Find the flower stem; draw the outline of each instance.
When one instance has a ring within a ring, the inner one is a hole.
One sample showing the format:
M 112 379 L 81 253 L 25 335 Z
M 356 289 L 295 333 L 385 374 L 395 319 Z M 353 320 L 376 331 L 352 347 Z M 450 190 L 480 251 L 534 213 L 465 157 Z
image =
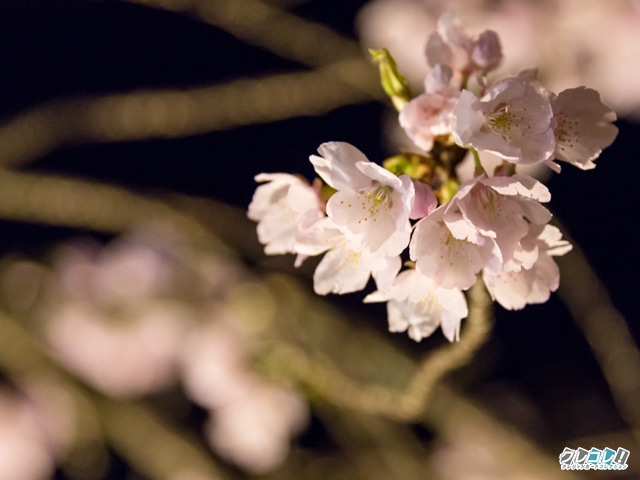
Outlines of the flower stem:
M 486 172 L 483 167 L 480 159 L 478 151 L 474 148 L 469 146 L 469 150 L 472 154 L 474 159 L 474 165 L 475 167 L 474 172 L 474 176 L 478 176 L 484 174 L 486 175 Z

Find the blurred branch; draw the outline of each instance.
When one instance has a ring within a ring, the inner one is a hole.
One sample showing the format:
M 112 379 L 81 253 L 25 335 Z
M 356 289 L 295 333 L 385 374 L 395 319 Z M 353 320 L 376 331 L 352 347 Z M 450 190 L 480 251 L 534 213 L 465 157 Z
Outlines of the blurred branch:
M 542 478 L 550 480 L 575 480 L 589 477 L 579 471 L 560 471 L 557 453 L 550 455 L 513 427 L 499 421 L 495 417 L 455 391 L 444 386 L 439 386 L 434 393 L 433 400 L 423 418 L 425 423 L 437 431 L 442 439 L 454 445 L 459 444 L 475 445 L 489 453 L 498 460 L 501 478 L 521 478 L 516 474 L 522 474 L 524 478 Z
M 204 243 L 211 247 L 215 246 L 230 255 L 230 250 L 224 248 L 217 238 L 197 222 L 162 202 L 143 195 L 134 193 L 122 188 L 84 180 L 0 170 L 0 191 L 4 192 L 0 205 L 0 218 L 49 225 L 87 229 L 107 233 L 122 233 L 142 224 L 171 222 L 196 243 Z
M 400 392 L 378 385 L 360 384 L 352 380 L 330 364 L 313 359 L 302 350 L 290 345 L 276 345 L 269 354 L 277 369 L 282 369 L 308 386 L 318 394 L 336 404 L 371 414 L 382 414 L 391 418 L 407 421 L 412 421 L 419 417 L 422 413 L 435 385 L 448 373 L 468 363 L 476 352 L 484 343 L 488 337 L 492 325 L 491 300 L 482 282 L 477 282 L 470 292 L 470 311 L 461 340 L 442 347 L 432 354 L 424 357 L 407 386 Z
M 170 427 L 141 405 L 128 402 L 117 402 L 94 392 L 80 385 L 52 362 L 45 354 L 29 332 L 16 321 L 0 311 L 0 368 L 12 378 L 18 385 L 27 378 L 42 378 L 60 385 L 76 399 L 76 407 L 88 404 L 92 406 L 91 412 L 97 416 L 103 434 L 110 445 L 139 469 L 140 473 L 153 480 L 165 480 L 188 472 L 201 475 L 208 479 L 225 478 L 206 451 L 195 444 L 183 433 Z M 77 413 L 86 413 L 78 419 L 78 427 L 82 430 L 87 428 L 86 407 Z M 76 440 L 86 442 L 95 440 L 95 435 L 88 437 L 84 435 Z M 77 444 L 73 448 L 82 449 L 85 444 Z M 75 455 L 72 450 L 71 459 Z
M 277 6 L 278 8 L 285 9 L 290 8 L 307 3 L 308 3 L 312 0 L 268 0 L 268 3 Z
M 61 146 L 89 142 L 116 142 L 158 138 L 175 138 L 259 123 L 266 123 L 299 116 L 321 115 L 341 106 L 370 101 L 372 96 L 364 91 L 376 84 L 371 65 L 362 58 L 334 63 L 314 72 L 294 73 L 233 81 L 227 84 L 183 90 L 151 90 L 132 93 L 80 98 L 49 103 L 20 114 L 0 127 L 0 166 L 14 166 L 27 163 Z M 340 84 L 339 78 L 350 78 L 354 86 Z
M 139 0 L 146 5 L 184 12 L 193 12 L 210 23 L 228 29 L 242 40 L 270 45 L 280 55 L 298 60 L 318 69 L 314 71 L 282 74 L 259 78 L 241 79 L 224 84 L 178 90 L 166 89 L 53 101 L 20 114 L 0 127 L 0 166 L 13 166 L 25 164 L 61 146 L 90 142 L 115 142 L 157 138 L 176 138 L 260 123 L 267 123 L 294 117 L 321 115 L 341 106 L 383 99 L 385 94 L 379 86 L 376 70 L 354 41 L 342 37 L 323 25 L 307 21 L 257 0 L 238 0 L 223 2 L 168 0 Z
M 228 478 L 214 464 L 210 454 L 185 432 L 178 431 L 170 427 L 143 405 L 129 402 L 116 402 L 104 396 L 94 396 L 94 402 L 98 406 L 104 432 L 111 445 L 139 471 L 152 479 L 160 480 L 186 478 L 190 475 L 209 480 Z
M 623 418 L 631 428 L 637 442 L 640 442 L 640 353 L 622 314 L 616 310 L 607 291 L 591 267 L 581 248 L 569 237 L 574 249 L 568 256 L 556 257 L 562 273 L 562 279 L 558 293 L 571 313 L 574 321 L 587 340 L 609 386 L 616 405 Z M 563 227 L 564 235 L 568 236 L 566 231 Z
M 357 57 L 366 57 L 357 42 L 342 36 L 323 24 L 304 19 L 281 9 L 274 5 L 258 0 L 126 0 L 132 3 L 163 9 L 192 16 L 208 24 L 221 28 L 244 42 L 266 49 L 279 56 L 313 68 L 325 66 L 339 59 L 347 59 Z
M 437 478 L 430 458 L 425 453 L 425 448 L 407 426 L 379 416 L 374 416 L 351 410 L 347 411 L 322 404 L 315 409 L 337 443 L 354 466 L 354 470 L 359 473 L 358 478 L 365 480 L 386 480 L 390 479 L 421 480 L 428 478 Z
M 400 416 L 396 410 L 403 407 L 393 404 L 394 393 L 387 388 L 369 385 L 365 387 L 347 376 L 334 365 L 351 369 L 351 375 L 360 378 L 377 376 L 377 381 L 388 376 L 388 383 L 400 383 L 410 371 L 409 378 L 422 368 L 392 345 L 386 336 L 380 337 L 369 329 L 363 329 L 352 317 L 348 318 L 299 286 L 289 276 L 273 275 L 266 280 L 282 307 L 278 315 L 287 326 L 282 326 L 292 335 L 305 328 L 305 334 L 296 338 L 303 344 L 299 347 L 288 347 L 274 368 L 290 372 L 312 387 L 313 392 L 340 405 L 358 408 L 356 415 L 361 415 L 363 411 L 388 414 L 393 418 Z M 431 384 L 429 404 L 421 406 L 415 420 L 438 432 L 438 436 L 454 444 L 464 442 L 482 446 L 493 458 L 497 458 L 506 476 L 521 472 L 535 478 L 574 480 L 584 478 L 580 472 L 561 471 L 557 459 L 548 455 L 516 429 L 502 422 L 454 390 L 440 383 Z M 481 330 L 488 327 L 487 319 L 475 318 L 478 336 L 486 335 Z M 479 300 L 472 315 L 477 316 L 487 306 Z M 475 289 L 481 300 L 485 294 L 483 286 Z M 461 336 L 474 335 L 468 324 Z M 332 352 L 320 361 L 316 352 Z M 350 399 L 350 395 L 358 395 L 357 400 Z M 373 400 L 367 400 L 367 394 L 374 396 Z M 348 361 L 355 356 L 356 360 Z

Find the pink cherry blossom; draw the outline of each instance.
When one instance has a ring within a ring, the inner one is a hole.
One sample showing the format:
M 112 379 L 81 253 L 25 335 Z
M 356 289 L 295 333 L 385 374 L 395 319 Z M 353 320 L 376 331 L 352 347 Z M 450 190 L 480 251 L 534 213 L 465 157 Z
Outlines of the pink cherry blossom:
M 432 149 L 436 137 L 450 135 L 454 119 L 453 112 L 458 100 L 459 94 L 423 93 L 405 104 L 399 115 L 399 122 L 409 138 L 420 148 L 428 152 Z
M 205 434 L 212 448 L 220 455 L 250 473 L 257 474 L 264 474 L 279 466 L 286 459 L 290 446 L 290 437 L 298 433 L 306 426 L 308 419 L 308 410 L 305 402 L 297 393 L 266 382 L 254 381 L 245 395 L 216 409 L 207 423 Z
M 474 43 L 471 53 L 471 59 L 474 65 L 482 72 L 487 72 L 496 69 L 501 63 L 503 58 L 501 46 L 499 38 L 496 32 L 488 30 L 483 32 Z
M 445 206 L 443 218 L 446 225 L 456 239 L 469 241 L 473 243 L 482 244 L 488 238 L 492 238 L 500 249 L 501 263 L 510 262 L 521 240 L 528 235 L 531 225 L 545 225 L 551 218 L 551 213 L 539 203 L 550 201 L 550 193 L 544 185 L 532 178 L 524 175 L 502 176 L 488 178 L 483 175 L 463 184 L 449 203 Z
M 600 155 L 602 149 L 610 145 L 616 137 L 618 129 L 611 123 L 616 120 L 616 113 L 601 102 L 599 92 L 585 87 L 579 87 L 562 91 L 559 95 L 552 95 L 550 100 L 554 115 L 553 120 L 556 145 L 553 156 L 556 160 L 564 161 L 584 170 L 595 168 L 594 160 Z M 559 166 L 553 167 L 555 170 L 559 170 Z
M 501 81 L 491 88 L 487 94 L 480 99 L 467 90 L 463 90 L 454 111 L 455 120 L 453 127 L 453 134 L 456 141 L 461 147 L 472 147 L 493 153 L 510 162 L 521 164 L 534 164 L 546 161 L 555 149 L 555 139 L 552 127 L 553 112 L 549 100 L 530 83 L 524 79 L 513 77 Z
M 547 225 L 532 230 L 532 235 L 536 235 L 537 258 L 534 264 L 529 268 L 503 272 L 497 274 L 486 268 L 483 272 L 483 279 L 492 297 L 505 308 L 511 310 L 516 310 L 524 308 L 528 304 L 544 303 L 549 299 L 550 293 L 558 289 L 560 272 L 557 265 L 552 257 L 566 254 L 572 247 L 568 242 L 562 239 L 561 233 L 555 226 Z
M 250 473 L 268 473 L 283 462 L 289 450 L 290 437 L 303 429 L 308 420 L 308 409 L 304 400 L 299 394 L 279 384 L 267 381 L 251 369 L 249 360 L 251 339 L 232 310 L 215 304 L 212 308 L 215 320 L 196 325 L 190 333 L 185 343 L 181 358 L 182 378 L 187 395 L 195 402 L 209 411 L 210 416 L 205 427 L 205 435 L 212 449 L 224 458 Z
M 55 459 L 51 450 L 50 441 L 46 434 L 41 415 L 28 400 L 3 387 L 0 391 L 0 478 L 7 479 L 41 480 L 47 478 L 51 478 L 55 469 Z
M 446 338 L 450 341 L 459 340 L 460 321 L 468 315 L 468 309 L 465 297 L 459 289 L 448 289 L 437 286 L 429 277 L 421 274 L 416 269 L 409 269 L 400 273 L 387 291 L 376 291 L 365 298 L 366 303 L 388 301 L 387 306 L 389 328 L 390 332 L 402 332 L 407 331 L 410 338 L 419 341 L 429 336 L 440 326 Z
M 320 145 L 319 150 L 321 156 L 311 155 L 310 160 L 319 176 L 329 185 L 338 191 L 329 200 L 326 207 L 327 215 L 343 233 L 358 239 L 361 246 L 360 250 L 367 250 L 375 254 L 379 249 L 387 256 L 398 256 L 408 245 L 411 228 L 409 218 L 415 195 L 413 183 L 408 175 L 396 176 L 379 165 L 369 161 L 363 153 L 352 145 L 341 142 L 331 142 Z
M 129 311 L 127 320 L 113 318 L 106 312 L 89 305 L 78 302 L 67 302 L 49 315 L 45 329 L 45 338 L 56 359 L 80 378 L 106 394 L 118 398 L 129 398 L 163 390 L 176 380 L 177 356 L 185 322 L 189 317 L 189 312 L 177 304 L 157 302 L 144 307 Z M 132 370 L 131 365 L 137 366 Z
M 415 200 L 409 217 L 413 220 L 421 219 L 426 216 L 438 207 L 438 201 L 431 187 L 425 183 L 417 180 L 413 180 L 415 191 Z
M 502 60 L 502 52 L 500 42 L 496 33 L 489 30 L 485 31 L 476 38 L 470 36 L 465 33 L 458 15 L 452 10 L 441 15 L 437 23 L 437 32 L 431 35 L 427 44 L 427 57 L 429 64 L 433 67 L 438 64 L 450 65 L 456 73 L 460 72 L 464 77 L 475 73 L 484 74 L 498 67 Z
M 476 282 L 476 274 L 488 265 L 496 269 L 500 267 L 502 260 L 499 247 L 493 238 L 489 237 L 480 238 L 478 243 L 464 239 L 457 239 L 444 222 L 444 208 L 448 205 L 443 205 L 417 223 L 409 246 L 411 259 L 416 262 L 416 270 L 422 274 L 432 279 L 437 286 L 444 288 L 457 288 L 463 290 L 470 288 Z

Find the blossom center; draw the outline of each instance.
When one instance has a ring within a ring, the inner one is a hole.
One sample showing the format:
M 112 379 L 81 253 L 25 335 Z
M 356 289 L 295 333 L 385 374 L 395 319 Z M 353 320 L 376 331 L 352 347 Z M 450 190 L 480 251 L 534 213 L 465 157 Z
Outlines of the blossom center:
M 490 212 L 496 214 L 500 212 L 502 205 L 497 194 L 491 189 L 487 188 L 478 188 L 477 191 L 477 197 L 479 205 L 481 205 L 483 210 L 486 212 Z
M 521 122 L 525 122 L 525 117 L 521 115 L 517 116 L 509 107 L 506 103 L 500 103 L 494 112 L 488 115 L 487 122 L 490 128 L 505 141 L 512 141 L 514 132 L 517 132 L 521 130 Z
M 419 304 L 420 310 L 420 314 L 424 316 L 431 316 L 438 312 L 442 311 L 442 306 L 438 302 L 433 294 L 428 294 L 430 295 L 420 300 Z
M 574 148 L 574 143 L 579 141 L 576 129 L 579 122 L 576 120 L 572 121 L 567 119 L 566 115 L 560 114 L 556 115 L 557 125 L 554 131 L 555 133 L 556 141 L 559 145 L 562 152 L 567 148 Z
M 371 218 L 375 223 L 377 215 L 381 212 L 387 212 L 392 208 L 393 204 L 392 195 L 393 187 L 381 185 L 375 181 L 372 188 L 358 190 L 356 197 L 360 201 L 364 216 L 358 222 L 367 221 Z

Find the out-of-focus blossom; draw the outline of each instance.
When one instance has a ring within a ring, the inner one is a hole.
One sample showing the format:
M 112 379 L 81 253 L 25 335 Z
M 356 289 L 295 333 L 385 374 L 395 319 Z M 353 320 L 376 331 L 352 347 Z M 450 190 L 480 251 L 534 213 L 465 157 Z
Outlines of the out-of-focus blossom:
M 457 11 L 469 31 L 491 30 L 499 33 L 505 58 L 496 72 L 516 72 L 536 65 L 548 89 L 558 92 L 582 84 L 600 91 L 605 102 L 613 107 L 620 116 L 640 116 L 640 85 L 637 81 L 637 46 L 640 42 L 640 9 L 634 0 L 553 0 L 542 2 L 534 0 L 511 0 L 507 2 L 456 0 L 375 0 L 367 4 L 359 13 L 358 28 L 362 44 L 368 48 L 386 47 L 395 57 L 400 71 L 415 85 L 419 85 L 426 74 L 425 50 L 430 32 L 436 29 L 437 20 L 445 12 L 453 9 Z
M 502 54 L 500 42 L 495 32 L 486 30 L 476 37 L 469 36 L 464 30 L 458 14 L 451 10 L 442 14 L 437 21 L 437 31 L 430 36 L 427 42 L 426 49 L 427 60 L 430 66 L 434 67 L 439 64 L 443 64 L 452 68 L 459 80 L 463 81 L 469 76 L 475 74 L 484 75 L 498 66 L 502 60 Z
M 229 315 L 224 306 L 220 305 L 216 308 L 211 306 L 211 314 L 216 320 L 200 324 L 194 324 L 187 334 L 180 355 L 181 380 L 189 396 L 193 401 L 207 409 L 213 409 L 232 402 L 246 394 L 251 385 L 251 377 L 246 364 L 244 338 L 237 322 L 229 321 Z
M 148 309 L 137 312 L 130 311 L 126 318 L 114 318 L 88 305 L 70 303 L 53 312 L 47 320 L 44 331 L 47 342 L 55 357 L 67 368 L 88 383 L 110 396 L 123 398 L 148 394 L 170 386 L 176 379 L 176 362 L 182 332 L 190 314 L 184 308 L 168 303 L 157 303 Z
M 244 395 L 229 403 L 223 405 L 213 411 L 207 427 L 207 436 L 214 450 L 224 458 L 236 464 L 251 473 L 262 474 L 271 471 L 284 461 L 289 451 L 290 438 L 301 431 L 307 425 L 308 413 L 307 406 L 300 396 L 292 391 L 284 389 L 276 385 L 260 381 L 254 381 Z
M 171 270 L 169 264 L 160 251 L 150 243 L 141 238 L 127 237 L 113 243 L 107 249 L 88 242 L 69 245 L 59 251 L 56 262 L 56 270 L 63 295 L 67 298 L 104 305 L 131 305 L 164 293 L 170 288 Z
M 175 299 L 180 282 L 176 265 L 163 250 L 167 245 L 141 234 L 124 237 L 103 248 L 90 244 L 67 245 L 59 254 L 54 270 L 50 277 L 49 297 L 41 315 L 45 340 L 54 356 L 68 369 L 89 384 L 109 395 L 116 397 L 129 397 L 147 394 L 167 387 L 176 381 L 177 351 L 180 345 L 182 332 L 192 318 L 192 313 Z M 173 253 L 178 256 L 180 249 L 177 245 Z
M 228 258 L 194 248 L 176 236 L 137 232 L 102 246 L 93 243 L 69 244 L 60 250 L 52 269 L 43 267 L 26 273 L 38 276 L 42 284 L 40 297 L 28 304 L 38 317 L 41 336 L 52 357 L 78 379 L 113 398 L 124 399 L 158 393 L 181 383 L 188 398 L 209 411 L 212 417 L 205 433 L 212 448 L 225 458 L 250 472 L 263 473 L 279 465 L 287 454 L 291 438 L 305 426 L 308 415 L 305 399 L 294 391 L 267 380 L 254 371 L 248 358 L 255 336 L 268 328 L 264 318 L 268 303 L 265 295 L 258 321 L 249 320 L 244 295 L 257 296 L 255 287 Z M 20 411 L 15 416 L 15 428 L 5 428 L 4 396 L 0 393 L 0 478 L 35 480 L 48 478 L 71 441 L 74 417 L 56 406 L 65 400 L 50 389 L 32 387 L 28 393 L 46 392 L 47 402 L 33 402 L 34 410 L 46 413 L 37 425 Z M 3 448 L 5 432 L 12 432 L 10 448 Z M 174 477 L 187 479 L 192 474 L 185 470 Z M 10 284 L 17 275 L 2 280 Z M 3 463 L 5 453 L 13 456 Z M 21 468 L 23 459 L 29 465 Z
M 220 307 L 215 320 L 195 326 L 189 335 L 181 356 L 182 376 L 186 391 L 192 400 L 210 411 L 210 417 L 206 429 L 206 434 L 213 449 L 225 459 L 252 473 L 265 473 L 280 465 L 287 455 L 291 436 L 295 435 L 306 425 L 308 414 L 306 404 L 300 396 L 293 391 L 262 379 L 248 368 L 248 339 L 233 313 Z
M 53 439 L 48 431 L 46 421 L 42 414 L 27 397 L 18 395 L 3 387 L 0 391 L 0 478 L 10 480 L 45 480 L 51 478 L 56 464 L 55 450 L 58 446 L 52 442 Z

